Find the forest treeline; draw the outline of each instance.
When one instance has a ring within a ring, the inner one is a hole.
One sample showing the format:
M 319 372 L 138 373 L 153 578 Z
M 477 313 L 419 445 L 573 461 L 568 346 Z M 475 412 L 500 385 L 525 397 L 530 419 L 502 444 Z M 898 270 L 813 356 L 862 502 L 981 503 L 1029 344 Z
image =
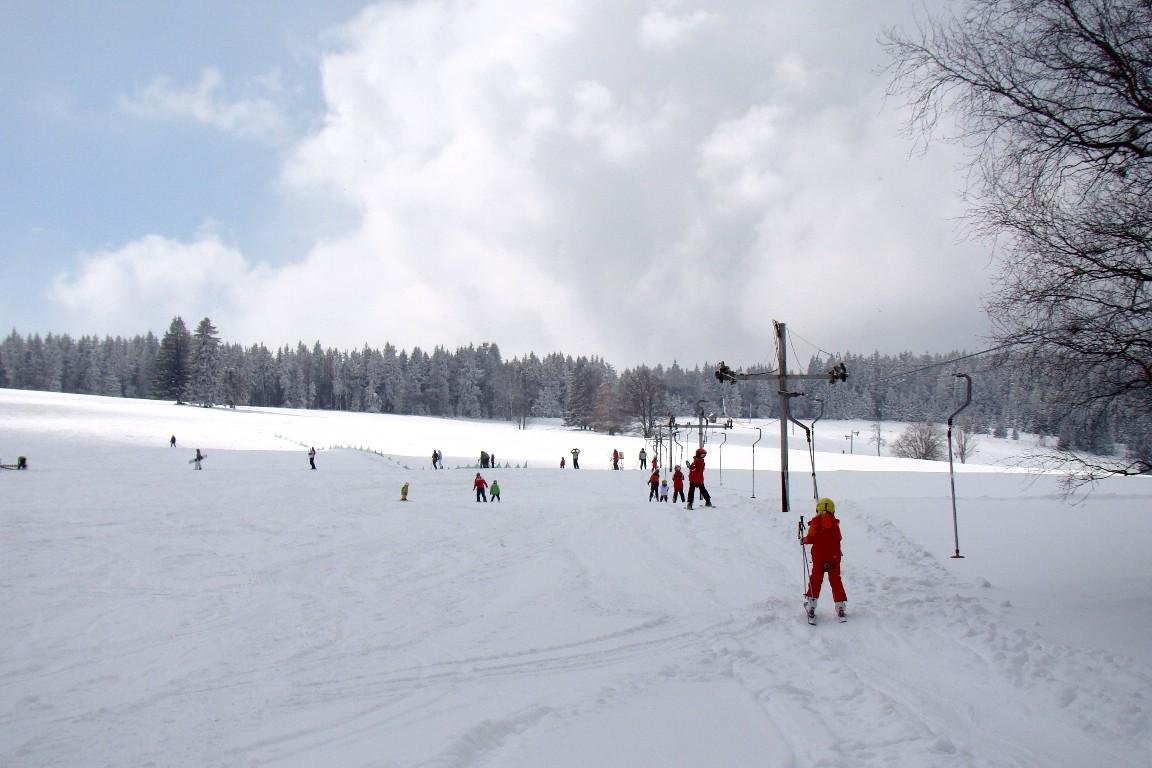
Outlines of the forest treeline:
M 208 317 L 190 331 L 178 316 L 160 339 L 151 332 L 129 338 L 9 333 L 0 346 L 0 387 L 122 397 L 172 400 L 206 406 L 243 405 L 512 420 L 522 427 L 532 417 L 562 418 L 570 426 L 612 433 L 632 431 L 648 435 L 671 414 L 690 418 L 701 408 L 727 418 L 771 419 L 778 408 L 775 378 L 726 385 L 715 377 L 716 364 L 638 366 L 619 371 L 599 357 L 557 353 L 504 358 L 496 343 L 409 351 L 392 346 L 343 350 L 300 344 L 276 348 L 223 343 Z M 1109 409 L 1069 409 L 1059 404 L 1060 383 L 1035 376 L 1007 351 L 950 364 L 962 351 L 939 354 L 841 354 L 834 358 L 818 355 L 807 361 L 807 373 L 821 373 L 843 362 L 849 374 L 845 382 L 804 382 L 805 396 L 792 399 L 793 414 L 800 418 L 815 418 L 822 398 L 825 418 L 883 421 L 943 421 L 964 399 L 953 373 L 968 372 L 973 379 L 973 401 L 962 417 L 969 430 L 1009 438 L 1025 432 L 1054 436 L 1061 447 L 1101 454 L 1148 451 L 1149 413 L 1119 413 Z

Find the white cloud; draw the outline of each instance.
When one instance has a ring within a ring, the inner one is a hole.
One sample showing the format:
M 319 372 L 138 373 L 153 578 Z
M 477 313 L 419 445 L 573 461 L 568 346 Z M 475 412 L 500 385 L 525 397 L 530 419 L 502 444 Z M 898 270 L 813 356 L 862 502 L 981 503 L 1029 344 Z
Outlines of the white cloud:
M 225 245 L 214 236 L 204 235 L 192 242 L 185 243 L 150 234 L 115 249 L 103 250 L 81 255 L 75 273 L 61 273 L 55 277 L 49 290 L 49 298 L 67 314 L 80 320 L 84 327 L 107 333 L 136 334 L 143 328 L 165 328 L 174 314 L 232 320 L 252 295 L 258 293 L 263 277 L 262 269 L 252 268 L 238 250 Z
M 190 119 L 228 133 L 248 137 L 276 137 L 283 131 L 283 119 L 277 104 L 265 96 L 229 99 L 223 94 L 224 82 L 221 74 L 216 68 L 205 68 L 195 85 L 183 88 L 172 84 L 167 78 L 159 77 L 130 97 L 121 97 L 121 106 L 130 113 L 151 118 Z M 253 87 L 264 94 L 275 93 L 280 90 L 279 76 L 273 72 L 258 78 Z
M 784 189 L 785 181 L 780 172 L 774 169 L 774 162 L 781 151 L 779 139 L 779 124 L 786 116 L 786 109 L 774 106 L 754 106 L 741 118 L 718 123 L 701 147 L 699 174 L 719 206 L 723 208 L 745 205 L 761 205 Z
M 677 14 L 658 9 L 652 9 L 643 15 L 639 23 L 638 37 L 642 46 L 653 49 L 669 49 L 683 46 L 693 38 L 699 31 L 716 22 L 720 18 L 715 14 L 704 11 Z
M 986 259 L 976 243 L 957 244 L 953 218 L 959 211 L 951 151 L 912 157 L 891 113 L 883 111 L 877 30 L 891 21 L 894 1 L 844 9 L 839 26 L 856 37 L 830 46 L 824 17 L 804 4 L 725 0 L 723 22 L 641 0 L 591 5 L 573 0 L 426 0 L 369 7 L 345 27 L 321 63 L 326 112 L 320 128 L 292 147 L 282 171 L 284 192 L 304 200 L 339 201 L 355 213 L 356 223 L 336 237 L 324 238 L 289 266 L 252 268 L 241 255 L 208 237 L 186 244 L 150 238 L 87 258 L 75 275 L 58 279 L 54 297 L 75 311 L 113 312 L 101 299 L 115 295 L 117 308 L 142 302 L 160 316 L 210 314 L 227 337 L 273 344 L 315 339 L 342 348 L 389 341 L 407 348 L 495 341 L 508 353 L 560 351 L 599 354 L 619 363 L 715 360 L 750 361 L 770 357 L 773 318 L 832 349 L 881 350 L 970 348 L 985 325 L 978 309 Z M 151 257 L 179 264 L 196 247 L 221 260 L 213 271 L 172 280 L 138 276 Z M 219 105 L 218 86 L 210 77 L 190 102 Z

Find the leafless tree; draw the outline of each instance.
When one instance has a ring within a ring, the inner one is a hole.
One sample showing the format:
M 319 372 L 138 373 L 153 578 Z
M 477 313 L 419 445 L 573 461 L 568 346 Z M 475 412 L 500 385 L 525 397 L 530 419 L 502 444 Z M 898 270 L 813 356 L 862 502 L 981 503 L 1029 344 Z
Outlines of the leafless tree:
M 945 442 L 937 424 L 927 421 L 910 424 L 900 436 L 892 443 L 891 453 L 898 457 L 925 460 L 942 460 L 945 449 Z
M 962 464 L 966 463 L 967 459 L 976 453 L 977 448 L 979 441 L 970 426 L 962 424 L 956 427 L 952 433 L 953 449 L 955 457 L 959 459 Z
M 622 374 L 620 381 L 621 405 L 627 417 L 638 424 L 645 438 L 652 436 L 657 421 L 666 410 L 664 384 L 651 368 L 643 365 Z
M 1001 246 L 999 283 L 986 304 L 998 338 L 1022 354 L 1032 374 L 1064 383 L 1056 406 L 1083 419 L 1134 414 L 1152 427 L 1152 193 L 1152 4 L 1147 0 L 969 0 L 959 16 L 943 15 L 924 21 L 914 33 L 890 29 L 882 40 L 891 58 L 892 94 L 905 97 L 911 108 L 910 130 L 928 142 L 937 135 L 962 141 L 971 151 L 970 214 L 976 231 L 994 238 Z M 1080 466 L 1091 477 L 1152 472 L 1152 440 L 1129 441 L 1127 456 Z
M 878 420 L 877 422 L 873 422 L 870 429 L 871 435 L 868 442 L 875 445 L 878 458 L 881 454 L 881 449 L 886 443 L 882 435 L 881 424 Z

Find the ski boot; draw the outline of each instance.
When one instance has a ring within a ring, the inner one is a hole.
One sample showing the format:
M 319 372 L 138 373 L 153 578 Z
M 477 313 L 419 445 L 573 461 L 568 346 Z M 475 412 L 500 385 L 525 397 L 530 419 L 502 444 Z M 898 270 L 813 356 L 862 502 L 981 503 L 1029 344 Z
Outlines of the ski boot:
M 817 598 L 806 598 L 804 604 L 807 620 L 810 625 L 816 625 L 816 612 Z
M 835 604 L 837 618 L 840 623 L 844 623 L 847 621 L 846 610 L 846 602 L 842 601 Z

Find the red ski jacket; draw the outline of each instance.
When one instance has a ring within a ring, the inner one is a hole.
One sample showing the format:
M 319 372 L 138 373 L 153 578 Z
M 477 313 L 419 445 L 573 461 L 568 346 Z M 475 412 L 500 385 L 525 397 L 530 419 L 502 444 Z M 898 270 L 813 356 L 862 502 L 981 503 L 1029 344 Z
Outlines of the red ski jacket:
M 484 478 L 477 476 L 474 481 L 474 489 L 486 488 L 488 484 Z
M 658 485 L 660 481 L 659 471 L 654 471 L 651 475 L 648 482 L 652 485 Z
M 684 475 L 678 468 L 674 473 L 672 478 L 673 482 L 674 489 L 683 489 L 684 485 Z
M 812 518 L 809 522 L 807 531 L 803 540 L 803 544 L 812 544 L 811 557 L 813 563 L 819 563 L 839 561 L 842 556 L 841 549 L 841 533 L 838 520 L 832 512 L 825 512 Z
M 704 481 L 705 462 L 703 457 L 698 457 L 689 463 L 689 472 L 688 479 L 691 484 L 702 485 Z

